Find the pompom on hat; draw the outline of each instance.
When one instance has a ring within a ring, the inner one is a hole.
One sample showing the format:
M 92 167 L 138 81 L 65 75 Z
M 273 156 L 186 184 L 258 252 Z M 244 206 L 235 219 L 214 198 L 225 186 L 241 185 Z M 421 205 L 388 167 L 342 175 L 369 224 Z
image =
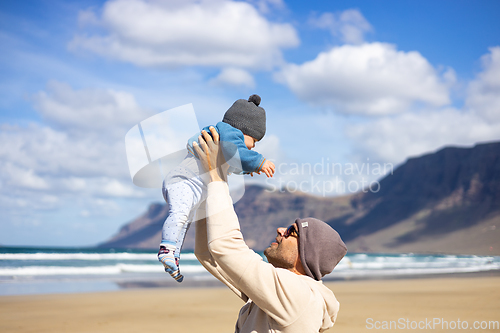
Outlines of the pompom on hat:
M 240 99 L 235 102 L 226 112 L 222 121 L 242 131 L 243 133 L 252 137 L 259 141 L 264 137 L 266 130 L 266 115 L 265 110 L 261 107 L 259 105 L 261 101 L 261 97 L 255 94 L 250 96 L 248 100 Z
M 318 281 L 324 276 L 332 272 L 335 267 L 345 255 L 347 252 L 347 248 L 337 231 L 336 231 L 326 223 L 320 220 L 313 218 L 306 218 L 302 219 L 298 218 L 295 222 L 297 226 L 299 235 L 298 239 L 299 247 L 299 255 L 304 269 L 307 275 Z

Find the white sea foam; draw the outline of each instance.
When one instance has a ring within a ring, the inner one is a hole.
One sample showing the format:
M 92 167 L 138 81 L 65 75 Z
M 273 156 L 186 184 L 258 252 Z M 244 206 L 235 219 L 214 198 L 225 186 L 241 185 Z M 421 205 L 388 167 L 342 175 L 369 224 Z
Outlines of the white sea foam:
M 110 253 L 67 252 L 51 253 L 40 251 L 36 253 L 0 253 L 0 282 L 18 277 L 59 276 L 107 276 L 125 276 L 163 272 L 163 266 L 157 262 L 156 252 L 146 253 L 130 253 L 126 252 Z M 332 277 L 347 277 L 393 276 L 423 274 L 438 274 L 500 270 L 500 257 L 488 256 L 457 256 L 453 255 L 443 256 L 404 254 L 400 255 L 368 254 L 350 254 L 343 258 L 334 271 Z M 194 253 L 185 251 L 181 256 L 181 272 L 194 275 L 208 273 L 197 260 Z
M 124 253 L 4 253 L 0 254 L 0 260 L 51 260 L 49 261 L 58 260 L 90 260 L 94 261 L 105 260 L 157 260 L 155 252 L 143 254 L 122 252 Z
M 129 253 L 125 252 L 117 253 L 41 253 L 0 253 L 0 260 L 30 260 L 38 261 L 73 260 L 87 260 L 91 261 L 110 260 L 136 260 L 157 261 L 157 253 L 153 251 L 150 253 Z M 181 253 L 181 259 L 188 260 L 196 260 L 196 256 L 192 253 L 187 253 L 185 254 Z
M 427 274 L 444 274 L 453 273 L 476 272 L 495 270 L 500 270 L 500 258 L 491 256 L 454 256 L 456 255 L 438 256 L 392 255 L 393 256 L 356 254 L 344 257 L 331 275 L 331 277 L 359 277 L 382 276 L 416 275 Z
M 118 265 L 102 266 L 70 267 L 58 266 L 38 266 L 10 267 L 0 268 L 0 276 L 8 276 L 12 277 L 21 276 L 45 276 L 84 275 L 116 275 L 126 273 L 160 273 L 165 271 L 161 264 L 155 265 L 139 265 L 117 264 Z M 183 265 L 180 270 L 184 273 L 198 273 L 206 270 L 200 265 Z
M 413 275 L 443 274 L 463 273 L 482 272 L 500 269 L 500 265 L 496 264 L 489 264 L 485 265 L 481 265 L 465 267 L 452 267 L 430 268 L 423 269 L 419 268 L 384 269 L 378 270 L 365 269 L 349 270 L 339 270 L 335 269 L 332 273 L 327 276 L 327 278 L 352 278 L 359 277 L 363 278 L 370 277 L 389 277 Z

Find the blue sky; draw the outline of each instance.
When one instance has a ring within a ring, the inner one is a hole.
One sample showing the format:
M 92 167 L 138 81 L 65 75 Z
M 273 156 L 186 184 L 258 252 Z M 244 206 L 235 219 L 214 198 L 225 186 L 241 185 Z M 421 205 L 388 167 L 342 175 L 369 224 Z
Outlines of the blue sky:
M 318 195 L 342 195 L 376 183 L 382 176 L 376 166 L 401 164 L 409 157 L 435 151 L 447 145 L 467 146 L 500 139 L 500 3 L 496 1 L 306 1 L 258 0 L 242 2 L 216 0 L 196 1 L 117 0 L 113 1 L 45 1 L 1 2 L 0 7 L 0 145 L 0 245 L 89 246 L 106 240 L 122 225 L 143 212 L 149 203 L 162 200 L 160 190 L 138 188 L 131 183 L 123 140 L 127 131 L 140 121 L 171 108 L 192 102 L 200 126 L 217 123 L 234 100 L 256 93 L 262 96 L 261 106 L 267 110 L 267 134 L 255 149 L 281 167 L 271 182 L 262 175 L 249 180 L 277 189 L 284 187 Z M 335 163 L 338 167 L 334 173 L 325 171 Z M 321 168 L 308 171 L 314 164 Z

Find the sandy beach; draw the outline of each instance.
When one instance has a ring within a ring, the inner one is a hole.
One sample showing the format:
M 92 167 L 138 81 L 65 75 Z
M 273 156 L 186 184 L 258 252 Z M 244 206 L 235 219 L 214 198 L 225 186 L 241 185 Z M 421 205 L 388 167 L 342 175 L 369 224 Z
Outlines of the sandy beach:
M 73 332 L 201 332 L 210 333 L 233 332 L 239 308 L 244 304 L 227 289 L 222 287 L 206 288 L 159 288 L 133 289 L 96 293 L 4 296 L 0 297 L 0 332 Z M 336 325 L 327 332 L 356 332 L 383 331 L 383 325 L 392 325 L 392 331 L 414 330 L 416 325 L 421 325 L 419 331 L 432 329 L 441 331 L 445 321 L 450 331 L 457 331 L 457 325 L 464 329 L 466 323 L 469 330 L 482 324 L 483 328 L 491 321 L 500 322 L 500 276 L 460 277 L 453 276 L 436 278 L 327 282 L 327 286 L 333 290 L 341 304 L 341 308 Z M 490 331 L 500 331 L 498 327 Z M 396 324 L 401 326 L 396 330 Z

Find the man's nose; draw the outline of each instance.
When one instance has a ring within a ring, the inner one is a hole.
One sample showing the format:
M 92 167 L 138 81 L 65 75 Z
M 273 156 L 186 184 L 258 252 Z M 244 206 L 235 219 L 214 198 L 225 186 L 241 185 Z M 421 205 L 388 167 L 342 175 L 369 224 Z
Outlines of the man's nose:
M 283 227 L 279 227 L 278 229 L 277 227 L 277 232 L 280 236 L 284 236 L 283 235 L 286 230 L 287 229 Z

